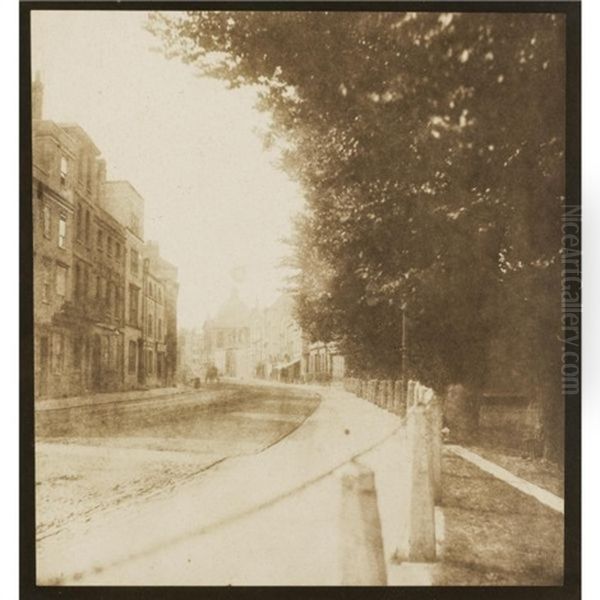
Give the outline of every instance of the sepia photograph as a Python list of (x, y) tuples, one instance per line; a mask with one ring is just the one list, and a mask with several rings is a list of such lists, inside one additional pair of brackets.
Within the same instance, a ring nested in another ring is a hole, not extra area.
[(90, 591), (128, 586), (164, 589), (188, 586), (388, 586), (400, 588), (494, 587), (511, 597), (513, 586), (556, 588), (553, 598), (579, 598), (580, 224), (578, 121), (579, 3), (458, 3), (185, 3), (65, 3), (22, 3), (21, 8), (23, 147), (21, 232), (31, 249), (21, 276), (24, 328), (21, 335), (22, 509), (31, 590), (77, 587), (83, 597)]

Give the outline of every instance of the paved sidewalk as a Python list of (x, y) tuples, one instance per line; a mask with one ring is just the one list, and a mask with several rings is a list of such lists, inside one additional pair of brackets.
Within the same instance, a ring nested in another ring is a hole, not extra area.
[(564, 499), (520, 477), (498, 465), (485, 459), (479, 455), (472, 451), (457, 445), (446, 446), (450, 451), (475, 465), (480, 469), (509, 484), (523, 493), (533, 497), (541, 503), (564, 515)]
[[(73, 528), (46, 539), (38, 545), (38, 583), (72, 585), (230, 585), (338, 585), (339, 486), (336, 470), (350, 460), (361, 455), (375, 467), (378, 488), (386, 478), (380, 466), (394, 469), (387, 463), (392, 451), (398, 463), (404, 462), (403, 425), (399, 418), (338, 388), (315, 388), (309, 390), (319, 391), (323, 399), (319, 407), (302, 425), (284, 440), (260, 453), (227, 460), (169, 493), (142, 504), (99, 515), (88, 523), (73, 524)], [(401, 499), (396, 512), (392, 495), (383, 493), (380, 502), (387, 559), (397, 539), (401, 539), (403, 514)], [(384, 456), (366, 456), (383, 442), (391, 449)], [(402, 488), (400, 470), (396, 470), (394, 486)]]

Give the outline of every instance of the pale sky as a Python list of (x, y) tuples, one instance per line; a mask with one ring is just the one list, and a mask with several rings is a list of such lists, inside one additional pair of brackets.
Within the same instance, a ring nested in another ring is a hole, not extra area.
[(245, 280), (238, 286), (241, 298), (251, 306), (258, 302), (264, 306), (276, 299), (286, 274), (276, 265), (290, 251), (280, 240), (291, 232), (291, 216), (302, 207), (301, 188), (276, 167), (274, 154), (263, 151), (259, 130), (268, 122), (268, 117), (254, 109), (255, 96), (252, 90), (227, 90), (223, 81), (196, 77), (192, 68), (148, 50), (159, 42), (141, 28), (147, 13), (118, 11), (32, 11), (32, 69), (41, 71), (44, 88), (43, 119), (80, 123), (95, 142), (107, 162), (107, 179), (128, 179), (145, 199), (145, 238), (159, 241), (162, 255), (178, 267), (180, 287), (178, 315), (180, 326), (200, 326), (207, 314), (214, 314), (233, 288), (232, 269), (246, 272)]

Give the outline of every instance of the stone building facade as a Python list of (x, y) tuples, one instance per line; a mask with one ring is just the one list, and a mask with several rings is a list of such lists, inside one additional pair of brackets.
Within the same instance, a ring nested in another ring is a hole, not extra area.
[(215, 318), (207, 319), (204, 325), (203, 332), (206, 362), (206, 366), (213, 365), (218, 369), (219, 373), (231, 377), (246, 378), (251, 375), (251, 367), (249, 359), (250, 337), (249, 320), (250, 312), (247, 306), (240, 300), (236, 290), (233, 291), (229, 299), (221, 308)]
[(144, 200), (128, 181), (110, 181), (106, 183), (104, 196), (105, 208), (125, 229), (124, 267), (125, 271), (123, 341), (124, 352), (123, 381), (125, 389), (134, 389), (144, 384), (142, 365), (143, 339), (143, 286), (144, 282), (143, 267), (144, 245)]
[(193, 328), (193, 329), (182, 328), (179, 333), (178, 340), (179, 372), (182, 382), (189, 382), (196, 378), (205, 379), (206, 373), (206, 361), (204, 350), (204, 334), (202, 330)]
[(158, 380), (167, 385), (174, 385), (176, 381), (178, 365), (177, 360), (178, 353), (177, 316), (177, 304), (179, 288), (177, 268), (160, 255), (159, 245), (155, 242), (149, 240), (144, 246), (144, 255), (148, 266), (147, 281), (152, 283), (155, 297), (148, 300), (155, 302), (155, 309), (153, 314), (155, 319), (156, 345), (155, 351), (156, 357), (156, 372)]
[(73, 323), (72, 309), (73, 227), (75, 208), (70, 186), (73, 179), (68, 167), (76, 161), (76, 142), (56, 123), (33, 120), (33, 228), (34, 318), (35, 394), (61, 395), (75, 389), (77, 378), (72, 335)]
[[(174, 377), (176, 367), (176, 342), (170, 346), (171, 357), (166, 357), (168, 332), (173, 338), (176, 324), (177, 270), (158, 255), (158, 249), (151, 245), (148, 259), (143, 238), (143, 200), (127, 182), (106, 182), (106, 165), (93, 141), (79, 125), (59, 123), (42, 119), (43, 86), (37, 76), (32, 88), (33, 206), (34, 279), (34, 364), (36, 397), (61, 397), (155, 385), (167, 385)], [(142, 349), (150, 345), (154, 348), (151, 376), (146, 380)], [(144, 322), (144, 314), (153, 314), (150, 340), (144, 338), (150, 326)], [(150, 280), (153, 286), (151, 297), (144, 293)]]

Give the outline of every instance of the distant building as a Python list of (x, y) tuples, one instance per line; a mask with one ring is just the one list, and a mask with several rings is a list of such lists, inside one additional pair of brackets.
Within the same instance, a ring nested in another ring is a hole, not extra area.
[(196, 329), (184, 329), (179, 330), (178, 343), (179, 367), (179, 374), (184, 382), (188, 382), (195, 378), (199, 378), (204, 379), (206, 374), (206, 361), (204, 350), (204, 334), (202, 330)]
[(255, 321), (254, 339), (260, 338), (261, 342), (257, 344), (263, 349), (259, 361), (254, 361), (256, 376), (287, 381), (300, 381), (306, 368), (306, 343), (302, 331), (293, 316), (293, 298), (288, 295), (281, 295), (273, 304), (261, 312), (260, 321)]
[(217, 367), (219, 373), (231, 377), (246, 378), (252, 376), (252, 370), (250, 362), (250, 309), (239, 299), (238, 292), (234, 289), (229, 299), (221, 308), (215, 318), (207, 319), (204, 325), (204, 334), (205, 354), (207, 362)]
[(283, 293), (270, 307), (248, 310), (234, 292), (227, 303), (223, 305), (216, 318), (207, 320), (204, 327), (204, 355), (207, 362), (216, 366), (223, 375), (240, 378), (259, 378), (290, 382), (316, 382), (323, 383), (340, 380), (344, 377), (345, 366), (344, 358), (333, 343), (309, 342), (293, 315), (294, 297)]
[[(150, 297), (149, 302), (154, 301), (155, 336), (156, 370), (156, 379), (169, 386), (175, 385), (178, 366), (177, 359), (178, 355), (177, 342), (178, 337), (177, 316), (177, 305), (179, 288), (177, 268), (160, 255), (158, 243), (149, 240), (144, 247), (144, 255), (148, 269), (145, 271), (147, 284), (146, 288), (154, 291), (154, 298)], [(154, 364), (150, 368), (154, 369)]]
[(316, 342), (309, 345), (308, 354), (308, 358), (304, 375), (304, 379), (309, 382), (324, 382), (339, 381), (343, 379), (345, 375), (345, 358), (339, 351), (335, 343)]

